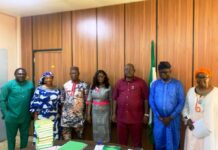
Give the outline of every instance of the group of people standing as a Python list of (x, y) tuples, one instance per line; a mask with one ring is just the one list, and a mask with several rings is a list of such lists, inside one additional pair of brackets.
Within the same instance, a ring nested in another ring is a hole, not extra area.
[[(215, 117), (218, 112), (218, 89), (211, 85), (210, 79), (212, 75), (210, 71), (206, 69), (201, 69), (197, 70), (195, 76), (197, 85), (189, 90), (186, 98), (181, 82), (171, 77), (171, 66), (169, 62), (164, 61), (159, 63), (158, 68), (160, 78), (151, 84), (150, 90), (144, 80), (135, 76), (135, 68), (131, 63), (124, 66), (124, 78), (120, 79), (112, 90), (108, 77), (105, 71), (99, 70), (95, 73), (92, 83), (90, 86), (79, 78), (79, 68), (74, 66), (70, 68), (70, 77), (72, 78), (63, 85), (63, 89), (59, 89), (53, 85), (54, 75), (50, 72), (45, 72), (40, 79), (36, 89), (31, 81), (26, 80), (26, 71), (23, 67), (15, 70), (15, 79), (8, 82), (1, 88), (0, 97), (0, 107), (5, 121), (8, 143), (8, 150), (15, 150), (15, 138), (19, 129), (21, 141), (20, 148), (26, 147), (28, 140), (28, 129), (30, 124), (31, 116), (35, 119), (51, 119), (54, 123), (54, 139), (71, 140), (74, 134), (78, 138), (83, 139), (84, 124), (85, 120), (92, 124), (93, 130), (93, 141), (106, 143), (110, 142), (110, 129), (111, 121), (116, 122), (118, 139), (119, 144), (127, 145), (129, 136), (131, 137), (133, 147), (142, 148), (142, 135), (143, 123), (147, 125), (149, 118), (149, 105), (153, 113), (153, 131), (155, 150), (178, 150), (180, 145), (180, 137), (181, 113), (187, 126), (184, 150), (218, 150), (218, 142), (218, 122)], [(202, 119), (210, 131), (209, 135), (199, 138), (195, 137), (192, 132), (195, 128), (195, 122)], [(34, 131), (34, 143), (37, 136)]]

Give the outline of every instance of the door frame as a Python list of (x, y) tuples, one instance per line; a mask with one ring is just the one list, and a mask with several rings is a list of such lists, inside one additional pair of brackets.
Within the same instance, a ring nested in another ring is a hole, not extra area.
[(42, 49), (38, 50), (40, 49), (34, 50), (33, 48), (32, 53), (32, 81), (34, 84), (35, 86), (35, 79), (34, 81), (35, 77), (35, 54), (38, 52), (53, 52), (62, 51), (62, 48), (56, 48), (52, 49)]

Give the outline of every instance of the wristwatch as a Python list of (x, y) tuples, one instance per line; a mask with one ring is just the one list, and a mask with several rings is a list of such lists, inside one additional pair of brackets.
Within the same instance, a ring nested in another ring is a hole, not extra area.
[(144, 116), (149, 117), (149, 114), (144, 114)]

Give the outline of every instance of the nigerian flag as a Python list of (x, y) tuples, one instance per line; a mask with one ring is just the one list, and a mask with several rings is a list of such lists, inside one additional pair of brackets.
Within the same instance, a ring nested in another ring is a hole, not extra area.
[[(149, 82), (150, 88), (152, 83), (152, 82), (156, 80), (157, 76), (156, 75), (156, 62), (154, 48), (154, 41), (152, 41), (151, 44), (151, 58), (150, 71), (149, 78)], [(150, 140), (153, 144), (153, 130), (152, 132), (153, 128), (153, 120), (152, 111), (150, 108), (149, 113), (149, 121), (148, 125), (149, 135)]]

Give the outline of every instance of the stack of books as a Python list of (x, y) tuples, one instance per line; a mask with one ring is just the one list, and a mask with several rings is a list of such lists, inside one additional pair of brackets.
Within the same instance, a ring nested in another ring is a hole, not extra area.
[(36, 142), (36, 150), (39, 150), (44, 149), (50, 147), (54, 146), (53, 145), (53, 122), (51, 120), (47, 119), (42, 119), (44, 120), (36, 120), (34, 123), (34, 125), (37, 137)]

